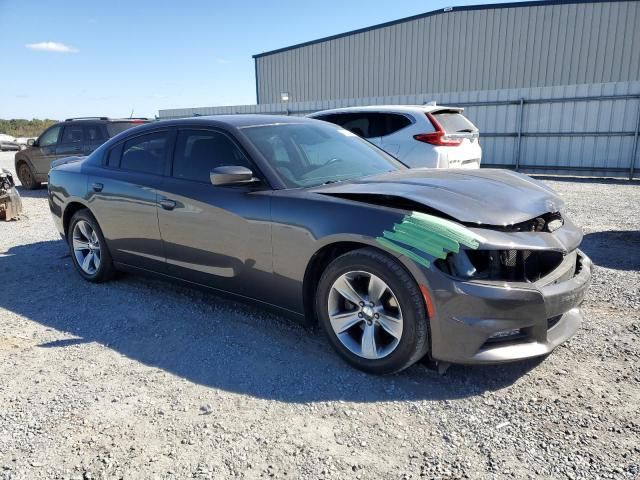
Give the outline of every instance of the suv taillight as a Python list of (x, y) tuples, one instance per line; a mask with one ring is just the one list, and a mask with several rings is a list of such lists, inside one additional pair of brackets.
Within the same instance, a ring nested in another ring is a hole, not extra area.
[(426, 115), (436, 131), (434, 132), (420, 134), (414, 135), (413, 139), (436, 146), (458, 146), (462, 143), (462, 139), (456, 139), (448, 138), (443, 128), (433, 115), (426, 113)]

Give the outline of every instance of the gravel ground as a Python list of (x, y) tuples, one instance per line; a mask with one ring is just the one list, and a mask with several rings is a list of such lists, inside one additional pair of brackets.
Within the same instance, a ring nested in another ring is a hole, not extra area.
[[(583, 247), (596, 263), (592, 287), (584, 304), (586, 323), (576, 336), (545, 359), (493, 367), (452, 366), (444, 377), (421, 363), (396, 376), (377, 378), (349, 368), (332, 352), (319, 331), (308, 330), (254, 308), (153, 279), (127, 275), (104, 286), (86, 283), (74, 272), (67, 250), (52, 225), (44, 191), (22, 191), (25, 213), (21, 221), (0, 224), (0, 479), (65, 478), (362, 478), (640, 478), (640, 185), (621, 181), (544, 179), (566, 198), (571, 215), (587, 232)], [(0, 154), (0, 166), (12, 167), (13, 154)]]

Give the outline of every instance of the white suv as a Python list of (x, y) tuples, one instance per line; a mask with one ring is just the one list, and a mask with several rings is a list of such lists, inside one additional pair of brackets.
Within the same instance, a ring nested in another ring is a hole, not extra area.
[(341, 108), (316, 112), (307, 116), (339, 125), (375, 144), (412, 168), (479, 168), (482, 151), (479, 142), (479, 130), (462, 114), (463, 108), (429, 105), (380, 105), (374, 106)]

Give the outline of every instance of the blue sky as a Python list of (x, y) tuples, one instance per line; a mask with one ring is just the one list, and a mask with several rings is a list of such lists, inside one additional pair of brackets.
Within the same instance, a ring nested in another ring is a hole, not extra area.
[(449, 6), (488, 3), (480, 1), (359, 0), (189, 1), (138, 0), (134, 1), (59, 1), (0, 0), (0, 118), (60, 118), (91, 115), (128, 116), (133, 109), (136, 116), (154, 116), (160, 108), (247, 104), (255, 103), (254, 54), (306, 41)]

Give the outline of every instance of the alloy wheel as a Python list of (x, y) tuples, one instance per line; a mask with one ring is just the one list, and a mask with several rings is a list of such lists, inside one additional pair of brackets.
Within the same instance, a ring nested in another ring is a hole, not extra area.
[(84, 220), (79, 220), (74, 226), (72, 238), (72, 246), (77, 263), (83, 272), (88, 275), (95, 275), (100, 266), (101, 256), (101, 247), (99, 238), (96, 232), (90, 224)]
[(403, 320), (401, 308), (396, 296), (389, 286), (380, 278), (368, 272), (362, 271), (353, 271), (343, 274), (335, 280), (330, 290), (328, 301), (329, 319), (333, 330), (342, 345), (354, 354), (366, 359), (375, 360), (383, 358), (392, 353), (398, 345), (402, 336), (403, 328)]

